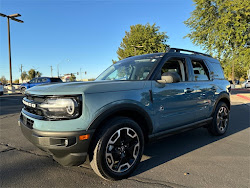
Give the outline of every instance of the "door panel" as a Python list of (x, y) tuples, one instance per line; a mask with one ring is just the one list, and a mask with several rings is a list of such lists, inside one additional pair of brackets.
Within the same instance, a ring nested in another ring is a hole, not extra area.
[(197, 107), (197, 101), (194, 94), (194, 89), (193, 85), (188, 82), (183, 82), (167, 84), (161, 84), (153, 80), (152, 83), (153, 104), (156, 116), (156, 132), (164, 130), (169, 129), (183, 125), (194, 122), (195, 120), (195, 112), (198, 108)]
[(33, 78), (30, 82), (29, 87), (30, 88), (36, 85), (37, 83), (37, 78)]
[(194, 92), (198, 109), (197, 108), (196, 119), (197, 121), (202, 120), (209, 117), (210, 115), (211, 110), (212, 106), (212, 101), (215, 94), (217, 88), (216, 87), (210, 79), (209, 75), (209, 71), (207, 67), (205, 62), (203, 60), (191, 58), (190, 60), (191, 68), (193, 76), (193, 81), (192, 83), (194, 88)]

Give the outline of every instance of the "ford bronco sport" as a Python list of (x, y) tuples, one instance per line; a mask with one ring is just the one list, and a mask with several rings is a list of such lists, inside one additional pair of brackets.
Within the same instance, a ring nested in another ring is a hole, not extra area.
[(65, 166), (79, 165), (85, 162), (87, 155), (94, 171), (103, 178), (111, 180), (117, 180), (128, 177), (135, 169), (139, 163), (143, 153), (145, 142), (156, 139), (181, 131), (199, 127), (206, 127), (211, 135), (223, 135), (228, 129), (230, 105), (230, 83), (224, 79), (223, 71), (219, 61), (206, 54), (175, 48), (171, 48), (168, 52), (143, 55), (126, 58), (112, 65), (106, 70), (94, 82), (76, 82), (37, 86), (27, 90), (23, 99), (24, 107), (21, 112), (19, 124), (23, 133), (27, 139), (39, 148), (50, 153), (56, 161)]

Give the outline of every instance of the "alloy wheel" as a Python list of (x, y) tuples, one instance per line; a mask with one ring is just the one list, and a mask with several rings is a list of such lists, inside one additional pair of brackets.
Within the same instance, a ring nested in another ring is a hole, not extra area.
[(139, 138), (136, 132), (132, 129), (128, 127), (123, 127), (125, 128), (121, 128), (114, 133), (110, 138), (107, 144), (105, 156), (106, 163), (111, 171), (118, 173), (124, 172), (130, 169), (131, 167), (135, 162), (139, 154), (140, 144)]
[(217, 116), (217, 126), (220, 131), (223, 132), (226, 130), (228, 123), (229, 116), (228, 109), (225, 107), (223, 106), (222, 105), (218, 111)]

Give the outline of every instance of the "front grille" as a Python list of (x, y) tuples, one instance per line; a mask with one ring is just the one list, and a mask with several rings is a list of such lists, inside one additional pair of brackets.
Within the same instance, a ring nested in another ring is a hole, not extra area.
[(36, 103), (41, 103), (45, 101), (45, 97), (41, 96), (38, 96), (26, 95), (26, 98), (31, 101), (34, 101)]
[(24, 105), (25, 106), (24, 109), (25, 110), (30, 113), (41, 116), (44, 116), (43, 111), (39, 109), (34, 108)]
[(26, 126), (31, 129), (33, 129), (33, 127), (34, 121), (26, 117), (21, 114), (20, 117), (21, 122)]
[[(24, 110), (25, 110), (30, 113), (35, 115), (42, 116), (43, 118), (44, 114), (43, 111), (40, 109), (29, 106), (28, 106), (24, 104)], [(41, 96), (38, 96), (26, 95), (26, 99), (27, 99), (32, 103), (36, 104), (40, 104), (45, 101), (45, 97)]]

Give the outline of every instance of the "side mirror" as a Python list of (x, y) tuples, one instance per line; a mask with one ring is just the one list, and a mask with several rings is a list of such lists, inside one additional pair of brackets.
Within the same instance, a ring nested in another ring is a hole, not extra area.
[(165, 72), (167, 73), (163, 73), (161, 77), (161, 80), (157, 80), (157, 82), (164, 84), (169, 83), (176, 83), (181, 81), (181, 79), (178, 73), (174, 72)]

